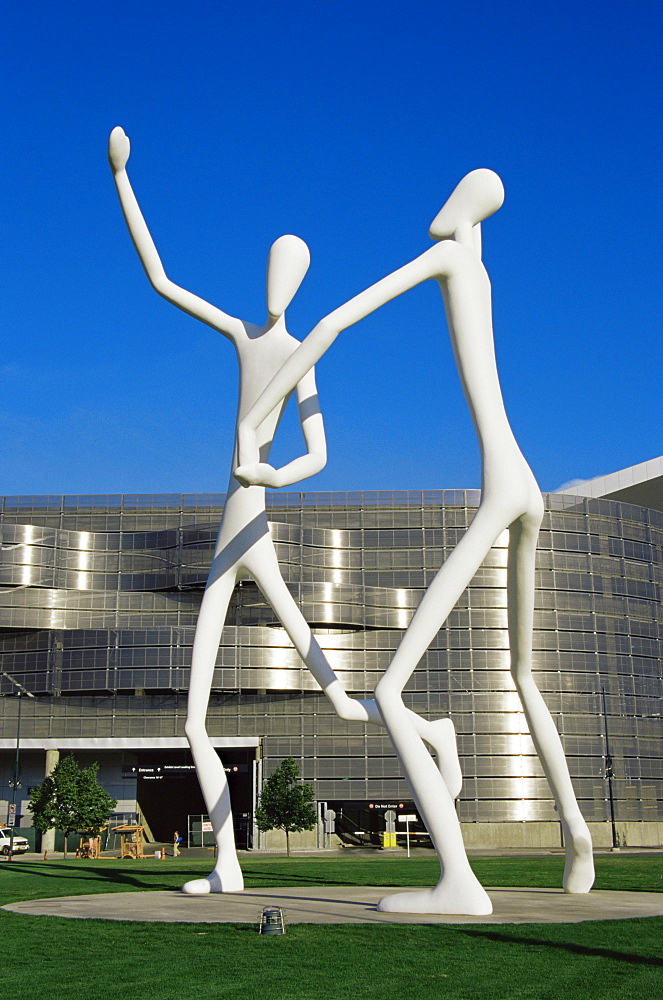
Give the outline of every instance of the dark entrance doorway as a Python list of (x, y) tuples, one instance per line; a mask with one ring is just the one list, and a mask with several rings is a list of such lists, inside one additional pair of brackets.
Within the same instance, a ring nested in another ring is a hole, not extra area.
[[(327, 801), (327, 807), (335, 812), (335, 831), (346, 846), (372, 846), (379, 847), (381, 843), (381, 835), (386, 831), (386, 822), (385, 813), (390, 810), (397, 814), (416, 814), (416, 807), (412, 800), (391, 801), (367, 801), (355, 800), (341, 801)], [(419, 838), (419, 843), (429, 844), (430, 840), (423, 824), (418, 820), (410, 826), (411, 835)], [(405, 827), (396, 821), (396, 834), (405, 834)]]
[[(207, 810), (198, 782), (191, 754), (188, 749), (139, 751), (135, 753), (135, 765), (138, 770), (136, 796), (139, 809), (155, 839), (160, 842), (171, 842), (176, 829), (186, 842), (188, 815), (205, 815)], [(224, 749), (217, 751), (224, 765), (228, 779), (234, 822), (236, 844), (239, 849), (248, 849), (252, 824), (252, 772), (255, 749)]]

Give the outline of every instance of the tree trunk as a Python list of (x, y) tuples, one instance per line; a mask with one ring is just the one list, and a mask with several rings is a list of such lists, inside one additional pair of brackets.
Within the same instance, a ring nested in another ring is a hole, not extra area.
[(287, 828), (285, 829), (286, 839), (287, 857), (290, 857), (290, 848), (289, 835), (289, 831)]

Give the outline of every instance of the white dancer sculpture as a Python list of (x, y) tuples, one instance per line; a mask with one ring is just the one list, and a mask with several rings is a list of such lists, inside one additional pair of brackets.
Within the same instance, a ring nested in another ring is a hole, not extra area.
[(532, 643), (535, 553), (543, 509), (541, 493), (508, 424), (497, 373), (492, 330), (490, 281), (481, 260), (480, 222), (502, 207), (504, 195), (501, 180), (490, 170), (475, 170), (460, 182), (430, 227), (431, 238), (442, 241), (410, 263), (381, 280), (321, 320), (280, 371), (239, 426), (240, 465), (235, 474), (245, 483), (263, 482), (262, 468), (257, 462), (255, 428), (332, 344), (338, 334), (388, 301), (428, 279), (435, 278), (440, 285), (457, 366), (479, 440), (482, 459), (482, 499), (470, 527), (429, 586), (384, 676), (378, 684), (374, 695), (424, 821), (440, 858), (442, 875), (434, 890), (386, 896), (378, 906), (383, 911), (482, 915), (492, 912), (492, 903), (469, 866), (452, 797), (410, 720), (401, 697), (405, 684), (501, 532), (509, 528), (507, 584), (511, 671), (535, 746), (555, 798), (565, 835), (566, 855), (564, 890), (575, 893), (589, 892), (594, 878), (591, 837), (578, 807), (558, 733), (532, 675)]
[[(193, 648), (186, 731), (215, 836), (218, 860), (210, 876), (185, 883), (184, 890), (192, 894), (240, 891), (244, 881), (236, 854), (229, 792), (224, 767), (207, 735), (205, 721), (217, 652), (231, 595), (238, 580), (249, 578), (256, 582), (279, 618), (296, 649), (341, 718), (384, 725), (374, 701), (352, 700), (342, 687), (283, 580), (268, 527), (264, 487), (284, 487), (317, 473), (326, 463), (326, 443), (312, 365), (295, 383), (300, 418), (308, 453), (277, 470), (265, 463), (289, 390), (256, 426), (256, 472), (261, 482), (242, 489), (231, 470), (226, 501), (214, 555), (198, 619)], [(116, 127), (109, 138), (109, 158), (126, 223), (146, 274), (154, 289), (171, 303), (226, 336), (234, 345), (239, 363), (239, 392), (238, 421), (246, 416), (272, 378), (301, 344), (287, 332), (284, 313), (307, 271), (310, 259), (307, 245), (295, 235), (281, 236), (270, 248), (267, 273), (267, 322), (261, 327), (241, 321), (173, 283), (166, 274), (126, 173), (131, 144), (121, 127)], [(436, 749), (439, 771), (452, 796), (459, 795), (461, 780), (453, 724), (448, 718), (429, 722), (408, 711), (411, 726)], [(238, 463), (234, 454), (232, 468)]]

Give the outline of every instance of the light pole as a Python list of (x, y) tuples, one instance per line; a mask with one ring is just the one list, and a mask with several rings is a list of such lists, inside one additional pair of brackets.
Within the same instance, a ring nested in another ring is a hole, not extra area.
[(6, 677), (14, 686), (17, 690), (18, 704), (15, 761), (13, 774), (9, 784), (12, 790), (12, 799), (9, 809), (8, 824), (10, 831), (9, 860), (13, 859), (13, 851), (14, 833), (16, 818), (16, 799), (17, 789), (21, 788), (20, 775), (20, 735), (21, 717), (22, 695), (34, 698), (34, 694), (26, 689), (21, 683), (5, 671), (0, 671), (0, 675)]
[(612, 850), (619, 850), (619, 841), (616, 828), (613, 791), (612, 782), (614, 776), (613, 763), (609, 747), (609, 743), (605, 687), (602, 687), (602, 708), (604, 725), (605, 743), (605, 777), (608, 782), (608, 792), (612, 837)]

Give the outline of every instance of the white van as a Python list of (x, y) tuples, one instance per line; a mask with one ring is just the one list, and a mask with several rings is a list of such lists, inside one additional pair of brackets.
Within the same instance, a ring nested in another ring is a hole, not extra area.
[[(2, 827), (0, 830), (0, 854), (5, 855), (9, 855), (10, 851), (11, 837), (11, 828)], [(27, 839), (17, 834), (14, 834), (13, 843), (13, 854), (26, 853), (29, 849), (29, 843)]]

